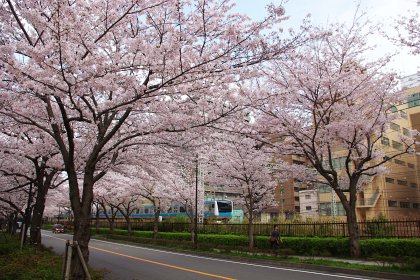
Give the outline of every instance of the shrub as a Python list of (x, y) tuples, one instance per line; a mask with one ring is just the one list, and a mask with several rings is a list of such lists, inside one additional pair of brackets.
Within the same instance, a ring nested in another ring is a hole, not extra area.
[[(283, 242), (280, 246), (280, 251), (282, 250), (290, 254), (313, 256), (334, 256), (349, 257), (349, 238), (323, 237), (282, 237)], [(367, 239), (360, 242), (362, 253), (365, 257), (380, 256), (387, 257), (385, 256), (403, 257), (420, 258), (420, 239)], [(158, 241), (152, 240), (153, 232), (149, 231), (134, 231), (132, 236), (128, 238), (126, 230), (121, 230), (115, 231), (113, 235), (109, 235), (109, 229), (100, 229), (101, 234), (108, 234), (108, 237), (115, 239), (126, 240), (142, 243), (154, 243), (164, 245), (176, 245), (176, 241), (181, 245), (191, 245), (191, 234), (183, 232), (158, 232)], [(215, 248), (227, 250), (230, 249), (246, 249), (248, 245), (248, 239), (246, 236), (229, 234), (224, 235), (220, 234), (199, 234), (198, 239), (200, 248)], [(255, 236), (254, 241), (255, 249), (264, 251), (270, 249), (269, 236)]]
[(365, 256), (372, 256), (376, 255), (383, 256), (404, 257), (403, 256), (420, 258), (420, 239), (367, 239), (360, 242), (362, 253)]
[(378, 218), (367, 221), (366, 224), (365, 234), (369, 236), (378, 237), (394, 236), (395, 234), (395, 225), (388, 223), (388, 221), (385, 216), (381, 213), (378, 217)]
[(244, 247), (248, 245), (248, 240), (246, 236), (238, 235), (226, 235), (210, 234), (207, 234), (203, 235), (199, 235), (198, 238), (199, 242), (201, 243), (201, 242), (215, 245), (228, 246), (236, 247), (241, 246), (239, 247)]

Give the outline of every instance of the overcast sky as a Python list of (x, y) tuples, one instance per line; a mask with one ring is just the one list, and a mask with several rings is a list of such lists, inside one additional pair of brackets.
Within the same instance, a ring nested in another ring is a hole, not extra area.
[[(285, 5), (286, 11), (286, 15), (290, 17), (285, 27), (289, 27), (298, 28), (303, 18), (310, 12), (312, 23), (318, 25), (326, 25), (337, 21), (350, 23), (353, 17), (358, 1), (352, 0), (290, 0)], [(420, 0), (361, 0), (361, 10), (367, 12), (367, 15), (372, 22), (378, 22), (387, 30), (392, 31), (392, 25), (397, 15), (406, 15), (414, 11), (420, 12), (420, 4), (417, 4)], [(403, 76), (413, 74), (417, 71), (420, 71), (420, 55), (415, 56), (409, 55), (407, 49), (397, 48), (382, 38), (371, 38), (371, 42), (379, 46), (378, 53), (398, 53), (389, 66), (399, 74)], [(236, 3), (235, 11), (245, 14), (255, 20), (262, 19), (265, 14), (265, 7), (269, 2), (278, 3), (283, 2), (279, 0), (231, 0)]]

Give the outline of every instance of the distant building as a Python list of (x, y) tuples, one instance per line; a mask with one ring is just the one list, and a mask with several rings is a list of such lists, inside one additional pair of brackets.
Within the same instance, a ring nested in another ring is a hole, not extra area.
[[(406, 154), (389, 161), (386, 165), (388, 171), (386, 174), (374, 177), (370, 183), (362, 188), (364, 189), (358, 193), (358, 203), (356, 209), (358, 220), (363, 221), (373, 219), (382, 214), (389, 219), (420, 219), (420, 156), (413, 154)], [(404, 145), (401, 141), (400, 135), (410, 137), (413, 129), (420, 131), (420, 72), (402, 79), (403, 93), (406, 97), (405, 101), (391, 109), (392, 113), (396, 115), (396, 119), (391, 122), (389, 128), (381, 140), (380, 144), (386, 156), (394, 153), (403, 149)], [(318, 185), (319, 199), (319, 212), (320, 216), (329, 216), (344, 220), (345, 218), (345, 212), (339, 200), (327, 185)], [(338, 166), (340, 163), (340, 156), (336, 159)], [(416, 150), (420, 153), (420, 146), (416, 146)]]
[[(356, 210), (359, 222), (376, 218), (382, 214), (389, 219), (420, 219), (420, 156), (413, 154), (405, 154), (386, 163), (388, 170), (386, 174), (374, 177), (358, 194), (358, 200)], [(267, 222), (280, 217), (291, 218), (298, 216), (305, 219), (321, 219), (346, 220), (345, 209), (333, 190), (327, 185), (317, 183), (311, 184), (303, 183), (303, 178), (295, 178), (279, 185), (276, 191), (276, 199), (278, 206), (267, 209), (261, 216), (261, 222)], [(404, 147), (400, 135), (411, 137), (411, 130), (420, 130), (420, 71), (418, 73), (402, 78), (401, 82), (402, 92), (406, 97), (404, 102), (391, 109), (392, 113), (396, 115), (396, 119), (391, 122), (388, 129), (379, 144), (387, 156), (399, 151)], [(294, 155), (282, 159), (290, 163), (305, 164), (305, 158)], [(338, 152), (333, 164), (339, 167), (343, 159)], [(420, 145), (416, 145), (416, 150), (420, 154)], [(420, 136), (416, 141), (420, 141)]]
[(300, 209), (300, 216), (305, 219), (310, 219), (308, 218), (317, 219), (319, 218), (319, 197), (318, 190), (314, 189), (310, 189), (306, 190), (303, 190), (299, 191)]

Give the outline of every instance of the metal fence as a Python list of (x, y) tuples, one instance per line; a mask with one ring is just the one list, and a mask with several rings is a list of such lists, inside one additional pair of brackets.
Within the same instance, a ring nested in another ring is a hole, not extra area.
[[(364, 238), (374, 238), (378, 237), (395, 238), (420, 238), (420, 220), (412, 220), (400, 221), (377, 221), (359, 222), (360, 236)], [(279, 229), (282, 236), (295, 237), (311, 237), (315, 236), (322, 237), (348, 237), (347, 223), (343, 222), (323, 222), (305, 223), (279, 223)], [(198, 233), (221, 234), (226, 234), (247, 235), (248, 224), (199, 224)], [(159, 232), (189, 232), (191, 229), (191, 223), (183, 223), (161, 222), (159, 225)], [(270, 235), (273, 228), (274, 224), (254, 224), (254, 235)], [(153, 223), (132, 220), (132, 230), (149, 231), (153, 230)], [(127, 223), (120, 220), (115, 223), (115, 228), (120, 229), (127, 229)], [(99, 227), (104, 228), (109, 228), (109, 223), (105, 220), (99, 220)], [(92, 220), (92, 227), (95, 227), (95, 220)]]

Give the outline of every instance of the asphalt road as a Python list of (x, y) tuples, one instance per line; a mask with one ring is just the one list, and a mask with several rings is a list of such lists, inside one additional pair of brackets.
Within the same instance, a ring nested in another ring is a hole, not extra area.
[[(370, 278), (340, 274), (334, 274), (305, 270), (293, 269), (277, 266), (245, 263), (229, 260), (204, 257), (161, 250), (147, 248), (92, 239), (90, 242), (90, 265), (96, 269), (107, 271), (106, 278), (116, 280), (172, 280), (207, 279), (224, 279), (228, 280), (232, 279), (251, 280), (321, 280), (340, 279), (344, 280), (349, 279), (358, 280), (375, 278)], [(65, 244), (66, 239), (71, 240), (72, 236), (65, 234), (53, 234), (47, 231), (43, 231), (43, 236), (42, 241), (45, 246), (52, 247), (58, 254), (64, 254)]]

